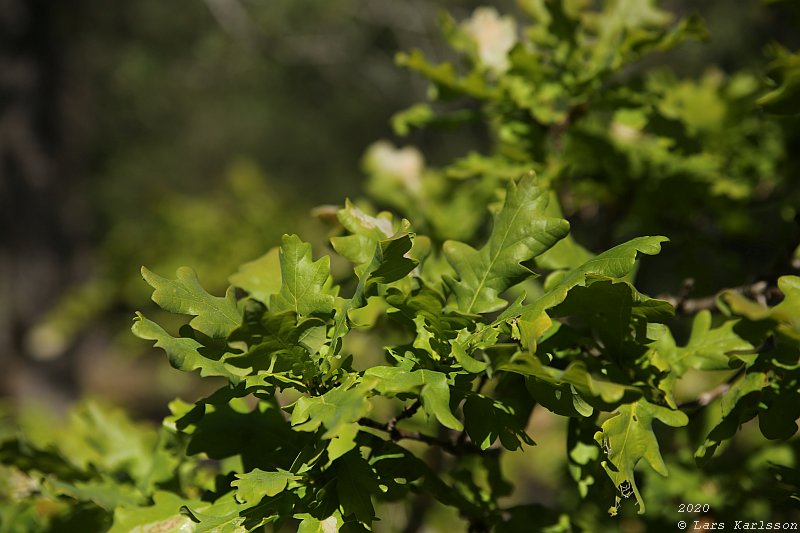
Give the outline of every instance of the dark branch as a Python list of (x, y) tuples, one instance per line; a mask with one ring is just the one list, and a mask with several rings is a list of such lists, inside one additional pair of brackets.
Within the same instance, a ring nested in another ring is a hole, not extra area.
[[(690, 278), (685, 280), (681, 288), (677, 295), (660, 295), (658, 298), (669, 302), (675, 309), (677, 315), (692, 315), (704, 310), (715, 310), (717, 306), (717, 295), (695, 298), (688, 298), (694, 287), (694, 280)], [(767, 305), (768, 299), (779, 298), (780, 292), (777, 287), (769, 285), (764, 281), (760, 281), (752, 284), (740, 286), (729, 289), (755, 300), (763, 305)]]
[(436, 446), (449, 453), (456, 456), (460, 455), (484, 453), (485, 452), (473, 443), (469, 442), (457, 442), (447, 439), (439, 438), (427, 435), (417, 432), (409, 432), (400, 430), (395, 427), (390, 429), (389, 422), (383, 423), (367, 418), (362, 418), (357, 422), (362, 426), (388, 432), (393, 441), (406, 440), (413, 440), (426, 443), (431, 446)]
[(402, 412), (390, 420), (387, 424), (386, 430), (393, 434), (398, 431), (396, 427), (398, 422), (404, 419), (412, 417), (418, 410), (421, 406), (421, 402), (418, 398), (416, 401), (409, 406), (405, 407)]

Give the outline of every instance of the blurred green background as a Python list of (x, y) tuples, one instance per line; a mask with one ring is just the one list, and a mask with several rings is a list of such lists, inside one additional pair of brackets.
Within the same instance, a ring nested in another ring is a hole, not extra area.
[[(0, 9), (3, 101), (0, 143), (4, 158), (0, 188), (3, 239), (0, 251), (0, 395), (64, 405), (89, 390), (153, 415), (164, 409), (164, 401), (184, 386), (173, 373), (153, 385), (153, 374), (167, 363), (150, 355), (127, 332), (132, 311), (148, 306), (148, 292), (137, 271), (142, 264), (168, 275), (179, 265), (191, 265), (209, 289), (219, 291), (239, 264), (259, 256), (289, 231), (319, 243), (325, 235), (307, 214), (313, 206), (360, 194), (359, 160), (367, 144), (391, 134), (388, 118), (394, 112), (424, 97), (425, 84), (393, 63), (396, 51), (417, 46), (437, 55), (446, 48), (436, 29), (437, 12), (445, 8), (464, 18), (478, 2), (309, 1), (285, 0), (265, 2), (219, 0), (167, 3), (156, 0), (126, 2), (112, 7), (94, 0), (69, 2), (10, 0)], [(430, 148), (443, 151), (445, 142), (432, 138)]]
[[(154, 354), (128, 332), (133, 309), (156, 315), (138, 271), (141, 265), (168, 276), (180, 265), (192, 265), (208, 290), (219, 294), (238, 265), (261, 255), (289, 231), (322, 247), (327, 229), (308, 215), (311, 208), (363, 194), (361, 160), (366, 148), (379, 138), (418, 146), (433, 165), (487, 143), (484, 130), (414, 132), (409, 138), (394, 139), (389, 120), (392, 114), (424, 99), (427, 86), (420, 78), (393, 65), (395, 53), (417, 47), (433, 59), (444, 60), (451, 54), (437, 28), (437, 13), (444, 9), (461, 21), (483, 2), (455, 0), (397, 2), (393, 0), (225, 0), (185, 1), (133, 0), (112, 5), (98, 0), (3, 0), (0, 4), (0, 290), (0, 396), (14, 403), (39, 402), (62, 411), (83, 394), (99, 395), (143, 418), (158, 420), (166, 413), (166, 402), (179, 394), (194, 400), (205, 388), (198, 380), (171, 370), (161, 354)], [(672, 1), (663, 5), (680, 16), (697, 9), (709, 25), (710, 43), (683, 45), (679, 50), (648, 58), (646, 67), (669, 66), (681, 75), (700, 76), (711, 64), (727, 72), (764, 68), (764, 48), (774, 39), (795, 50), (800, 46), (796, 10), (791, 4), (750, 0)], [(545, 436), (562, 432), (561, 421), (541, 413), (535, 436), (543, 452), (509, 458), (509, 470), (528, 473), (519, 467), (523, 462), (538, 474), (523, 481), (528, 492), (544, 503), (559, 501), (556, 491), (563, 476), (562, 443)], [(502, 12), (517, 12), (514, 1), (492, 2)], [(800, 148), (796, 130), (785, 151), (793, 156)], [(797, 158), (789, 158), (789, 176), (797, 178)], [(591, 226), (578, 227), (577, 234), (591, 235)], [(664, 271), (678, 260), (666, 258)]]

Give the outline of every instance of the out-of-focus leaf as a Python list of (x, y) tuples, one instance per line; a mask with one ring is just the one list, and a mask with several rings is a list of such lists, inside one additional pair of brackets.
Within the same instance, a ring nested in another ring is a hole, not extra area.
[(181, 507), (185, 505), (194, 506), (200, 503), (182, 498), (173, 493), (164, 491), (157, 491), (153, 496), (153, 504), (145, 506), (120, 506), (115, 509), (113, 525), (108, 533), (129, 533), (133, 532), (150, 533), (186, 533), (195, 531), (194, 524), (190, 518), (181, 513)]
[(770, 76), (776, 79), (777, 85), (757, 100), (757, 104), (761, 106), (767, 111), (771, 113), (793, 115), (800, 113), (800, 53), (791, 54), (785, 53), (780, 57), (776, 59), (770, 64), (768, 69)]
[(274, 247), (261, 257), (240, 266), (237, 272), (228, 278), (231, 284), (248, 292), (251, 297), (265, 304), (269, 303), (270, 297), (280, 291), (282, 282), (279, 249), (278, 247)]

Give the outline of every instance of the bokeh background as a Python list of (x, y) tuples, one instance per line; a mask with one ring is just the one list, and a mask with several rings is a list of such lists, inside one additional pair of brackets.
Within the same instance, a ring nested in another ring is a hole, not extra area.
[[(426, 82), (393, 64), (395, 53), (417, 47), (434, 59), (445, 60), (451, 53), (437, 30), (437, 12), (447, 10), (459, 21), (484, 2), (461, 0), (314, 0), (196, 0), (192, 1), (132, 0), (111, 4), (97, 0), (0, 0), (0, 396), (9, 404), (38, 403), (62, 412), (84, 394), (102, 397), (144, 419), (161, 420), (168, 400), (180, 395), (193, 401), (206, 389), (199, 379), (171, 370), (164, 358), (128, 332), (134, 309), (157, 315), (138, 270), (141, 265), (168, 276), (180, 265), (192, 265), (209, 291), (220, 293), (239, 263), (259, 257), (289, 231), (321, 245), (327, 229), (308, 214), (317, 205), (336, 204), (363, 194), (362, 158), (367, 147), (380, 138), (418, 146), (430, 163), (438, 164), (488, 141), (480, 128), (451, 135), (431, 131), (415, 132), (408, 138), (396, 139), (390, 126), (391, 115), (425, 98)], [(648, 67), (669, 66), (681, 75), (700, 76), (711, 64), (727, 72), (763, 68), (765, 46), (776, 39), (795, 51), (800, 45), (797, 15), (790, 2), (774, 3), (757, 0), (664, 1), (664, 6), (679, 15), (698, 10), (709, 26), (711, 42), (690, 44), (648, 60)], [(526, 485), (543, 502), (558, 500), (552, 491), (563, 465), (548, 459), (562, 454), (563, 443), (537, 438), (543, 451), (524, 462), (539, 474)], [(502, 12), (517, 12), (514, 1), (492, 2)], [(544, 433), (554, 420), (535, 420)]]

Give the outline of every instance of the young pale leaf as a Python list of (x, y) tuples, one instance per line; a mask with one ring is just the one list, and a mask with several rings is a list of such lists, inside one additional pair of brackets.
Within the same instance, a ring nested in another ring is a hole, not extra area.
[(298, 527), (297, 533), (337, 533), (339, 529), (338, 526), (338, 522), (335, 516), (331, 516), (323, 520), (319, 520), (309, 515), (296, 515), (295, 518), (303, 518)]
[(328, 315), (333, 311), (334, 297), (326, 288), (330, 275), (330, 260), (327, 255), (314, 262), (312, 258), (312, 249), (310, 244), (303, 242), (297, 235), (283, 235), (279, 256), (281, 271), (281, 287), (279, 292), (270, 296), (270, 312), (292, 311), (302, 318), (311, 315)]
[(285, 490), (287, 486), (290, 482), (296, 481), (301, 478), (289, 471), (278, 469), (277, 471), (267, 472), (256, 468), (252, 471), (244, 474), (236, 474), (237, 480), (232, 482), (231, 486), (236, 488), (236, 499), (241, 503), (247, 503), (251, 505), (257, 504), (266, 496), (272, 497)]
[(639, 514), (645, 514), (645, 505), (634, 479), (634, 468), (641, 459), (645, 459), (655, 471), (664, 476), (669, 474), (662, 458), (657, 441), (652, 428), (652, 422), (656, 419), (672, 427), (680, 427), (688, 424), (688, 418), (685, 413), (649, 403), (643, 399), (636, 402), (620, 406), (614, 414), (602, 424), (602, 430), (594, 438), (606, 447), (608, 460), (601, 463), (616, 487), (629, 483), (639, 505)]
[(726, 291), (721, 294), (720, 298), (732, 312), (753, 321), (771, 321), (776, 323), (778, 332), (795, 341), (800, 341), (800, 276), (782, 276), (778, 281), (778, 288), (784, 295), (784, 299), (774, 307), (770, 308), (749, 300), (735, 291)]
[(196, 274), (190, 267), (180, 267), (176, 272), (177, 280), (170, 280), (157, 275), (143, 266), (141, 272), (145, 280), (154, 289), (152, 300), (166, 311), (195, 316), (189, 323), (196, 330), (213, 338), (225, 338), (241, 323), (241, 316), (237, 307), (233, 289), (229, 287), (225, 297), (216, 297), (206, 292), (200, 284)]
[(277, 294), (281, 288), (281, 273), (279, 248), (275, 247), (259, 258), (241, 265), (236, 273), (227, 278), (231, 284), (248, 292), (250, 296), (267, 305), (272, 294)]
[(457, 272), (459, 279), (446, 278), (447, 283), (455, 295), (458, 309), (466, 313), (485, 313), (500, 310), (508, 303), (499, 297), (500, 293), (531, 275), (530, 270), (520, 264), (541, 254), (569, 233), (569, 225), (566, 220), (546, 216), (545, 211), (548, 201), (548, 191), (539, 188), (534, 175), (525, 175), (518, 183), (509, 181), (504, 205), (496, 216), (489, 240), (479, 252), (467, 244), (456, 241), (446, 241), (443, 248), (446, 258)]
[(394, 233), (391, 218), (386, 216), (373, 217), (363, 212), (348, 200), (346, 200), (345, 208), (337, 211), (337, 218), (344, 227), (351, 235), (331, 237), (331, 243), (335, 251), (357, 265), (368, 263), (374, 256), (375, 245), (382, 240), (389, 238)]
[(137, 312), (131, 329), (136, 336), (143, 339), (156, 341), (155, 347), (162, 348), (166, 353), (170, 363), (174, 368), (187, 372), (191, 372), (199, 369), (201, 377), (214, 376), (221, 376), (226, 378), (234, 384), (238, 384), (244, 376), (248, 374), (250, 369), (237, 368), (216, 360), (205, 357), (198, 352), (204, 347), (196, 340), (189, 338), (179, 338), (173, 337), (157, 324), (144, 317), (141, 313)]

